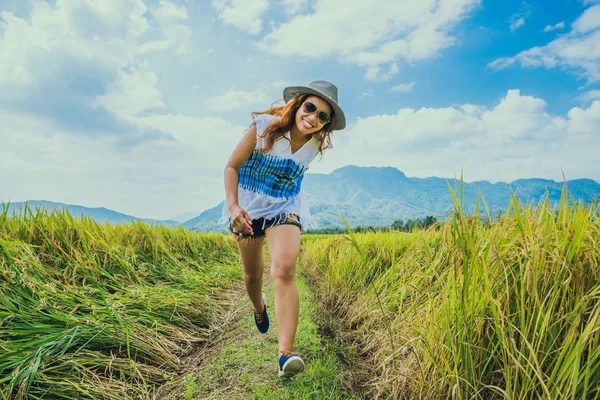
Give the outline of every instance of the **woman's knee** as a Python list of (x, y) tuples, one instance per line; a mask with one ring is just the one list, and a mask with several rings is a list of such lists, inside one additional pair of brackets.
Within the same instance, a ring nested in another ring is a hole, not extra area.
[(296, 263), (289, 261), (287, 262), (272, 262), (271, 267), (271, 275), (273, 280), (282, 282), (287, 283), (295, 281)]
[(254, 265), (250, 267), (248, 267), (244, 266), (244, 278), (246, 281), (253, 282), (258, 281), (262, 278), (264, 271), (264, 267), (261, 263), (260, 265)]

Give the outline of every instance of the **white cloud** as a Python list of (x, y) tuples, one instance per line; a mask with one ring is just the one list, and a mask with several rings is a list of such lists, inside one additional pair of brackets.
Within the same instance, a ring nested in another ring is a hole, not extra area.
[(464, 115), (473, 116), (481, 116), (486, 110), (486, 108), (482, 106), (475, 105), (469, 104), (464, 104), (460, 106), (460, 109), (466, 114)]
[[(23, 19), (9, 12), (0, 12), (0, 16), (5, 22), (0, 28), (4, 32), (0, 37), (0, 84), (31, 84), (52, 73), (60, 71), (47, 71), (48, 67), (60, 70), (61, 58), (74, 57), (96, 63), (108, 68), (114, 68), (126, 64), (130, 58), (131, 44), (136, 43), (138, 39), (150, 26), (143, 16), (146, 9), (142, 2), (136, 1), (108, 1), (100, 3), (85, 1), (66, 0), (58, 3), (55, 8), (44, 2), (35, 2), (29, 20)], [(40, 64), (47, 68), (39, 75)]]
[(225, 111), (237, 109), (248, 106), (253, 103), (265, 103), (267, 100), (266, 94), (261, 90), (251, 92), (247, 92), (238, 90), (231, 90), (220, 95), (209, 98), (209, 104), (211, 109), (217, 111)]
[(506, 68), (516, 62), (520, 63), (522, 67), (534, 68), (541, 67), (551, 68), (558, 67), (568, 70), (576, 71), (580, 77), (588, 79), (588, 83), (600, 81), (600, 4), (588, 8), (573, 24), (570, 32), (541, 47), (536, 47), (523, 51), (515, 56), (500, 58), (488, 64), (488, 67), (496, 69)]
[(373, 89), (369, 89), (366, 91), (361, 93), (359, 96), (360, 99), (364, 99), (369, 97), (373, 97), (375, 94), (375, 93)]
[(267, 0), (212, 0), (211, 4), (219, 14), (219, 17), (224, 23), (232, 25), (241, 30), (251, 34), (258, 34), (262, 29), (262, 24), (261, 17), (268, 8), (269, 5)]
[(272, 103), (282, 99), (283, 95), (281, 89), (289, 85), (289, 83), (282, 81), (264, 83), (258, 82), (259, 89), (248, 91), (232, 89), (220, 95), (214, 96), (208, 99), (208, 105), (210, 109), (219, 112), (235, 110), (254, 111), (262, 110), (268, 107)]
[[(106, 69), (117, 69), (125, 66), (136, 59), (138, 54), (147, 52), (149, 47), (156, 49), (178, 48), (189, 39), (189, 28), (182, 25), (169, 24), (159, 29), (153, 28), (145, 17), (147, 9), (141, 0), (107, 0), (100, 2), (89, 0), (62, 0), (53, 6), (45, 2), (35, 2), (29, 18), (21, 18), (10, 12), (0, 12), (0, 17), (4, 22), (0, 27), (0, 84), (31, 84), (45, 78), (52, 79), (50, 75), (61, 73), (65, 62), (75, 58), (80, 62), (85, 60)], [(161, 2), (162, 8), (157, 9), (163, 16), (171, 3)], [(159, 41), (147, 41), (148, 36), (159, 37)], [(154, 42), (165, 41), (159, 46)]]
[[(7, 111), (0, 109), (0, 126), (2, 126), (2, 139), (4, 144), (4, 140), (13, 137), (16, 139), (16, 134), (21, 132), (30, 133), (34, 133), (38, 136), (42, 136), (49, 137), (53, 136), (56, 129), (52, 121), (35, 115), (31, 113), (16, 113)], [(26, 149), (27, 143), (25, 142), (20, 142), (23, 143), (23, 148)], [(14, 132), (14, 135), (10, 135), (9, 132)], [(7, 155), (8, 151), (3, 154)], [(0, 146), (0, 150), (4, 149)], [(15, 155), (20, 153), (19, 151)]]
[(579, 99), (578, 100), (585, 102), (596, 100), (600, 100), (600, 90), (592, 90), (577, 98)]
[[(118, 138), (113, 135), (80, 136), (56, 128), (51, 121), (29, 114), (17, 114), (0, 110), (0, 126), (5, 128), (0, 151), (3, 167), (0, 171), (0, 200), (46, 199), (95, 207), (101, 206), (141, 217), (166, 218), (182, 210), (203, 210), (215, 205), (224, 198), (223, 167), (247, 126), (230, 124), (226, 119), (212, 117), (200, 118), (177, 114), (161, 115), (146, 113), (131, 117), (131, 124), (145, 131), (156, 131), (162, 134), (159, 138), (127, 148), (118, 146)], [(512, 90), (493, 108), (470, 104), (443, 108), (399, 109), (397, 113), (359, 118), (344, 131), (334, 134), (334, 149), (325, 153), (324, 161), (311, 164), (311, 172), (327, 172), (349, 163), (365, 166), (394, 166), (413, 176), (423, 177), (432, 176), (451, 177), (464, 169), (466, 180), (508, 181), (526, 177), (561, 179), (561, 167), (569, 178), (587, 177), (598, 180), (597, 156), (600, 140), (597, 129), (600, 124), (600, 101), (594, 101), (587, 107), (574, 107), (564, 117), (548, 114), (544, 100)], [(131, 70), (114, 89), (151, 85), (152, 77), (142, 70)]]
[(285, 12), (288, 16), (292, 16), (306, 9), (309, 3), (309, 0), (282, 0), (282, 4), (285, 10)]
[(388, 68), (387, 72), (381, 72), (381, 68), (377, 66), (372, 66), (367, 69), (365, 76), (365, 80), (369, 81), (380, 82), (384, 82), (388, 81), (392, 78), (397, 75), (398, 71), (399, 71), (397, 63), (392, 63)]
[(517, 29), (525, 24), (525, 20), (522, 16), (521, 18), (519, 18), (510, 25), (510, 30), (512, 31)]
[(160, 92), (156, 87), (158, 78), (154, 73), (146, 71), (143, 66), (139, 68), (130, 68), (128, 71), (120, 70), (117, 79), (108, 86), (106, 93), (98, 97), (92, 102), (92, 106), (104, 108), (113, 114), (118, 116), (123, 119), (136, 116), (147, 110), (163, 108), (165, 105)]
[(481, 2), (477, 0), (448, 0), (434, 1), (408, 0), (401, 2), (368, 0), (344, 3), (342, 8), (337, 0), (317, 0), (314, 4), (312, 13), (299, 15), (275, 28), (272, 32), (266, 35), (258, 45), (262, 49), (279, 55), (288, 56), (298, 55), (310, 59), (329, 57), (337, 57), (344, 61), (366, 67), (365, 79), (375, 81), (384, 81), (390, 79), (397, 71), (397, 61), (402, 60), (410, 63), (433, 58), (443, 49), (456, 44), (458, 40), (450, 34), (452, 28)]
[(407, 93), (411, 92), (414, 88), (415, 84), (415, 82), (409, 82), (411, 83), (406, 83), (393, 86), (391, 89), (392, 92)]
[(580, 33), (585, 33), (597, 29), (600, 25), (600, 5), (596, 5), (598, 6), (593, 6), (585, 10), (583, 14), (574, 22), (572, 26), (574, 31)]
[(501, 69), (508, 67), (516, 62), (517, 61), (513, 58), (498, 58), (492, 62), (487, 65), (489, 68), (498, 70)]
[(510, 90), (502, 100), (493, 108), (469, 104), (458, 107), (439, 108), (401, 109), (395, 114), (360, 118), (345, 131), (334, 135), (334, 149), (325, 155), (324, 160), (311, 167), (311, 172), (327, 172), (346, 164), (350, 158), (356, 166), (395, 166), (411, 176), (423, 177), (432, 176), (451, 177), (459, 174), (463, 168), (466, 180), (510, 181), (528, 177), (541, 177), (560, 180), (563, 168), (568, 179), (586, 177), (598, 180), (600, 175), (596, 166), (596, 149), (600, 147), (600, 135), (596, 134), (600, 121), (600, 101), (595, 101), (587, 108), (573, 108), (564, 116), (551, 115), (546, 110), (546, 103), (543, 99), (522, 95), (519, 90)]
[(520, 11), (512, 15), (510, 19), (510, 30), (513, 31), (517, 29), (525, 24), (525, 19), (530, 15), (531, 11), (531, 6), (527, 2), (523, 1), (520, 8)]
[[(7, 107), (16, 112), (43, 108), (48, 118), (54, 121), (59, 128), (73, 132), (79, 129), (82, 135), (92, 135), (95, 130), (112, 129), (121, 133), (125, 143), (127, 135), (143, 138), (124, 124), (115, 122), (115, 118), (125, 121), (129, 117), (148, 110), (165, 106), (158, 88), (157, 76), (141, 58), (152, 51), (167, 51), (174, 55), (184, 52), (191, 36), (191, 30), (180, 22), (185, 18), (185, 8), (163, 1), (152, 12), (162, 18), (160, 26), (155, 26), (146, 19), (149, 11), (141, 0), (108, 0), (100, 2), (92, 0), (62, 0), (53, 4), (45, 2), (34, 2), (28, 15), (20, 16), (0, 10), (1, 23), (0, 28), (0, 108)], [(71, 113), (63, 112), (67, 107)]]
[(564, 29), (565, 26), (564, 21), (562, 21), (554, 25), (548, 25), (544, 28), (543, 32), (548, 32), (560, 29)]
[(182, 24), (173, 24), (164, 27), (162, 32), (163, 34), (163, 38), (158, 40), (151, 41), (144, 43), (139, 47), (138, 51), (140, 55), (143, 55), (150, 52), (167, 50), (170, 49), (175, 49), (175, 54), (183, 54), (187, 53), (187, 49), (192, 36), (192, 32), (190, 28)]
[(167, 0), (160, 0), (158, 8), (152, 10), (153, 17), (162, 22), (170, 20), (187, 20), (189, 15), (185, 6), (178, 6), (174, 4)]
[(108, 140), (106, 135), (87, 137), (56, 129), (51, 122), (32, 115), (7, 113), (0, 110), (0, 125), (7, 129), (8, 134), (3, 133), (0, 157), (3, 161), (0, 171), (0, 200), (14, 202), (29, 199), (43, 199), (93, 207), (104, 207), (140, 217), (167, 218), (182, 210), (202, 211), (215, 205), (224, 199), (223, 170), (233, 148), (241, 138), (246, 127), (233, 125), (221, 118), (196, 118), (179, 115), (155, 115), (137, 118), (137, 123), (164, 133), (164, 140), (145, 142), (127, 149), (117, 146), (116, 140)]
[[(143, 3), (137, 0), (62, 0), (33, 3), (30, 14), (1, 12), (0, 21), (0, 200), (37, 198), (109, 208), (143, 217), (165, 218), (184, 210), (202, 210), (215, 205), (224, 197), (222, 169), (250, 121), (249, 112), (266, 109), (272, 100), (280, 99), (285, 82), (257, 82), (257, 76), (284, 77), (285, 62), (267, 69), (257, 54), (244, 76), (223, 78), (233, 70), (224, 66), (223, 60), (246, 62), (249, 54), (235, 48), (228, 53), (229, 38), (210, 36), (210, 16), (190, 13), (175, 0)], [(561, 116), (548, 114), (545, 101), (512, 90), (493, 108), (472, 104), (441, 108), (402, 109), (395, 113), (349, 121), (348, 129), (334, 134), (335, 149), (325, 154), (324, 163), (311, 164), (311, 173), (348, 165), (348, 158), (361, 165), (393, 165), (413, 176), (450, 176), (464, 165), (467, 178), (506, 180), (528, 176), (559, 177), (561, 165), (569, 177), (599, 177), (596, 164), (600, 118), (599, 94), (591, 90), (581, 96), (582, 105)], [(334, 9), (332, 0), (276, 0), (297, 9), (288, 22), (274, 28), (283, 36), (262, 39), (286, 55), (283, 44), (298, 43), (286, 50), (302, 59), (325, 57), (364, 67), (365, 79), (389, 83), (389, 88), (407, 91), (414, 88), (413, 81), (394, 86), (404, 62), (411, 64), (437, 56), (444, 48), (460, 43), (452, 34), (452, 28), (478, 4), (478, 0), (385, 2), (368, 0), (364, 6), (351, 3)], [(593, 38), (598, 30), (592, 15), (577, 21), (563, 43), (554, 50), (539, 47), (489, 64), (498, 69), (517, 62), (525, 66), (566, 67), (565, 60), (587, 60), (585, 72), (594, 69), (593, 42), (577, 47), (574, 39)], [(214, 2), (223, 21), (239, 14), (225, 11), (247, 3), (228, 1)], [(230, 119), (192, 116), (214, 111), (245, 116), (248, 120), (233, 125)], [(240, 30), (260, 30), (267, 15), (264, 11)], [(375, 94), (372, 88), (361, 93), (356, 87), (354, 95), (363, 100)], [(64, 114), (80, 124), (73, 127), (63, 125)], [(108, 126), (92, 126), (98, 121), (113, 120)], [(227, 81), (225, 91), (217, 91)], [(173, 57), (186, 52), (188, 57)], [(186, 62), (191, 68), (179, 68)]]

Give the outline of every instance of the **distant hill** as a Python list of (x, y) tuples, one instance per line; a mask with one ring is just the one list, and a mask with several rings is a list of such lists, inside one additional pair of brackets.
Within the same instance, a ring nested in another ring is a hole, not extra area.
[(225, 229), (223, 225), (218, 224), (218, 222), (221, 217), (221, 213), (223, 205), (223, 201), (216, 206), (210, 209), (205, 211), (196, 217), (187, 221), (183, 223), (183, 227), (194, 230), (211, 231), (219, 231)]
[(76, 216), (87, 215), (102, 223), (106, 221), (112, 224), (121, 223), (127, 223), (133, 220), (139, 220), (149, 224), (173, 227), (180, 225), (179, 222), (171, 220), (158, 220), (142, 218), (138, 218), (101, 207), (99, 208), (91, 208), (80, 206), (42, 200), (33, 200), (26, 202), (22, 202), (10, 203), (9, 208), (9, 215), (23, 212), (25, 208), (26, 203), (33, 212), (38, 208), (44, 208), (50, 211), (57, 209), (61, 210), (66, 208), (71, 215)]
[(176, 215), (168, 219), (171, 220), (176, 221), (182, 223), (194, 218), (198, 215), (198, 212), (185, 212)]
[[(347, 166), (336, 170), (329, 174), (305, 174), (303, 187), (309, 201), (311, 213), (315, 217), (319, 228), (343, 227), (340, 211), (344, 214), (351, 226), (388, 226), (398, 219), (403, 220), (421, 218), (431, 215), (435, 216), (438, 220), (446, 218), (453, 208), (453, 201), (448, 187), (449, 183), (459, 195), (460, 180), (435, 177), (423, 178), (410, 178), (398, 169), (390, 167), (365, 167)], [(505, 211), (509, 205), (511, 188), (523, 203), (538, 203), (547, 192), (550, 202), (559, 202), (564, 182), (534, 178), (516, 180), (510, 183), (499, 182), (494, 184), (487, 181), (463, 182), (463, 205), (466, 212), (473, 213), (479, 189), (482, 194), (493, 216), (497, 216), (499, 211)], [(575, 179), (567, 182), (570, 196), (590, 203), (593, 198), (600, 198), (600, 183), (590, 179)], [(224, 226), (216, 224), (221, 214), (222, 203), (183, 224), (186, 228), (205, 231), (224, 230)], [(485, 210), (482, 203), (479, 210)]]
[[(311, 212), (320, 228), (344, 227), (340, 214), (342, 211), (352, 227), (361, 226), (389, 226), (395, 221), (422, 218), (431, 215), (440, 220), (446, 218), (454, 207), (448, 184), (458, 193), (460, 180), (435, 177), (423, 178), (410, 178), (398, 169), (390, 167), (365, 167), (347, 166), (326, 174), (306, 174), (302, 185), (309, 202)], [(507, 209), (512, 188), (522, 202), (536, 204), (547, 194), (551, 202), (559, 202), (563, 183), (544, 179), (533, 178), (516, 180), (510, 183), (481, 181), (463, 183), (463, 205), (466, 213), (473, 213), (479, 189), (482, 194), (493, 216)], [(223, 202), (182, 223), (172, 220), (159, 220), (139, 218), (103, 208), (91, 208), (47, 201), (28, 201), (29, 208), (43, 207), (50, 210), (67, 208), (72, 215), (88, 215), (99, 222), (120, 223), (138, 220), (151, 224), (175, 227), (180, 225), (191, 230), (206, 231), (225, 231), (225, 225), (219, 223)], [(568, 181), (569, 194), (575, 198), (588, 202), (600, 198), (600, 183), (590, 179), (577, 179)], [(9, 213), (21, 212), (25, 203), (10, 203)], [(184, 219), (187, 215), (181, 214), (178, 218)]]

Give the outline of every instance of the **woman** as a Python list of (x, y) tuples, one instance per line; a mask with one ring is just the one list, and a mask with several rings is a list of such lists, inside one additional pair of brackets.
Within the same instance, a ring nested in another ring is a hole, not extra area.
[(309, 208), (301, 188), (302, 179), (312, 160), (330, 146), (331, 132), (345, 128), (345, 115), (338, 103), (338, 93), (336, 85), (326, 81), (315, 81), (306, 86), (287, 87), (283, 91), (285, 105), (271, 108), (263, 112), (253, 113), (254, 120), (233, 152), (226, 166), (224, 175), (227, 200), (223, 208), (223, 218), (229, 221), (229, 229), (236, 239), (244, 270), (244, 283), (253, 306), (256, 326), (261, 333), (266, 333), (269, 328), (266, 297), (262, 290), (264, 264), (262, 252), (263, 239), (266, 237), (271, 263), (271, 271), (275, 292), (275, 304), (279, 349), (279, 377), (290, 377), (304, 370), (304, 362), (299, 354), (293, 352), (293, 344), (298, 322), (299, 308), (299, 298), (295, 278), (296, 264), (300, 248), (300, 235), (303, 230), (303, 225), (310, 221)]

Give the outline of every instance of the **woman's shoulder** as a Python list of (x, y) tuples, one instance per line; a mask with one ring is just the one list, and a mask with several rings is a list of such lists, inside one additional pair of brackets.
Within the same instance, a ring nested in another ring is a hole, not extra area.
[(253, 123), (260, 123), (267, 124), (273, 121), (280, 119), (280, 117), (274, 115), (268, 114), (255, 114), (251, 117), (253, 118)]
[(253, 120), (251, 125), (255, 123), (257, 130), (257, 134), (261, 134), (270, 123), (280, 118), (278, 117), (273, 115), (267, 114), (260, 114), (258, 115), (254, 115), (252, 116)]
[(269, 124), (276, 120), (280, 118), (269, 114), (260, 114), (258, 115), (252, 115), (253, 120), (250, 126), (255, 125), (256, 127), (257, 148), (262, 148), (265, 144), (264, 140), (263, 133)]

